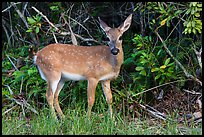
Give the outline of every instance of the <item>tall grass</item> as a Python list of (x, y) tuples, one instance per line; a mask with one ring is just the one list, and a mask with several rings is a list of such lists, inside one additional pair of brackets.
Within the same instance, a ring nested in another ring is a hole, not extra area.
[(63, 120), (58, 120), (52, 119), (49, 115), (49, 111), (45, 109), (37, 116), (33, 116), (30, 120), (20, 119), (16, 116), (8, 118), (9, 117), (2, 117), (2, 134), (5, 135), (24, 135), (22, 134), (31, 135), (86, 135), (90, 134), (105, 135), (117, 135), (140, 134), (144, 135), (159, 134), (202, 134), (202, 125), (190, 128), (186, 126), (184, 131), (179, 130), (178, 123), (170, 121), (162, 122), (156, 121), (150, 125), (149, 118), (145, 119), (141, 119), (131, 118), (132, 120), (129, 118), (122, 117), (122, 114), (118, 113), (114, 113), (114, 118), (110, 119), (109, 113), (104, 110), (101, 114), (97, 112), (93, 112), (90, 120), (87, 120), (86, 109), (78, 107), (74, 109), (67, 109), (65, 112), (66, 118)]

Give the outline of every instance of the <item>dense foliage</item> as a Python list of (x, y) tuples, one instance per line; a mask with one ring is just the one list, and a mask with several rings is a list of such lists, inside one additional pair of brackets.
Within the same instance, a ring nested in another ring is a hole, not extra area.
[[(112, 81), (111, 86), (113, 93), (113, 106), (115, 111), (121, 111), (125, 115), (132, 113), (131, 105), (136, 102), (150, 103), (155, 100), (155, 96), (159, 94), (160, 85), (175, 81), (176, 86), (187, 89), (192, 88), (186, 83), (190, 78), (193, 86), (201, 86), (202, 82), (200, 80), (202, 75), (202, 71), (197, 52), (201, 53), (202, 17), (202, 2), (103, 2), (40, 2), (3, 2), (2, 5), (2, 69), (2, 95), (3, 115), (12, 115), (7, 112), (14, 111), (25, 116), (29, 116), (43, 110), (43, 109), (48, 108), (45, 96), (46, 88), (46, 82), (42, 80), (36, 68), (33, 64), (31, 55), (29, 51), (31, 44), (36, 52), (48, 44), (57, 42), (64, 43), (76, 43), (79, 45), (89, 46), (101, 44), (106, 44), (106, 39), (99, 26), (98, 17), (100, 17), (111, 26), (117, 27), (129, 14), (133, 14), (133, 19), (131, 27), (123, 36), (124, 60), (120, 75), (115, 81)], [(60, 94), (60, 104), (63, 110), (69, 106), (73, 109), (82, 105), (87, 105), (86, 89), (87, 85), (87, 81), (75, 83), (71, 82), (67, 82)], [(108, 108), (107, 106), (103, 107), (102, 106), (106, 105), (102, 92), (100, 84), (97, 88), (95, 105), (92, 111), (100, 111), (100, 108)], [(144, 91), (157, 86), (156, 95), (151, 90), (150, 95), (146, 95)], [(17, 100), (24, 100), (24, 103), (20, 103), (16, 106)], [(68, 35), (61, 35), (66, 33)], [(39, 12), (34, 9), (35, 7)]]

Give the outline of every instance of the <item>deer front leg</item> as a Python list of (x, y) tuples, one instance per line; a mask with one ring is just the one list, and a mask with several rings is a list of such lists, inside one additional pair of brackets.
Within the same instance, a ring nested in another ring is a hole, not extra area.
[(90, 120), (91, 114), (91, 110), (93, 106), (95, 99), (95, 93), (96, 87), (98, 83), (98, 80), (94, 79), (95, 78), (91, 78), (89, 79), (88, 80), (88, 86), (87, 90), (88, 104), (88, 117)]
[(108, 81), (103, 81), (101, 82), (102, 84), (103, 91), (105, 95), (107, 103), (109, 107), (110, 115), (112, 119), (112, 95), (110, 87), (110, 80), (106, 80)]

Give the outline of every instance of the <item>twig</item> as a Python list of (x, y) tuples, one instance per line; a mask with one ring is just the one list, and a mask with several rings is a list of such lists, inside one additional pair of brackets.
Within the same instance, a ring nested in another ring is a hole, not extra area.
[(28, 2), (26, 2), (23, 8), (22, 13), (24, 16), (24, 13), (28, 4)]
[(142, 94), (146, 92), (160, 87), (174, 83), (180, 82), (184, 81), (191, 80), (193, 79), (188, 79), (184, 80), (180, 80), (174, 81), (160, 85), (154, 87), (139, 93), (135, 94), (135, 96), (140, 95), (138, 94)]
[(196, 50), (195, 45), (193, 42), (194, 46), (194, 48), (193, 49), (197, 57), (197, 59), (201, 69), (202, 69), (202, 62), (201, 58), (202, 50), (202, 45), (199, 52)]
[(16, 105), (11, 108), (2, 113), (2, 117), (4, 115), (19, 105)]
[(55, 31), (59, 31), (60, 30), (56, 27), (55, 26), (54, 24), (50, 22), (48, 18), (44, 15), (42, 14), (43, 13), (39, 11), (39, 10), (32, 6), (33, 9), (43, 17), (44, 17), (49, 24), (57, 30)]
[(68, 17), (68, 18), (75, 22), (80, 26), (86, 30), (88, 35), (92, 38), (92, 37), (89, 32), (87, 28), (85, 27), (79, 22), (69, 16)]
[(22, 36), (19, 31), (19, 29), (15, 26), (16, 29), (20, 37), (18, 39), (22, 41), (23, 43), (24, 46), (25, 44), (25, 40), (22, 40)]
[[(27, 103), (27, 101), (24, 98), (20, 100), (14, 98), (10, 98), (11, 100), (15, 101), (17, 104), (19, 104), (22, 108), (23, 110), (24, 111), (23, 107), (25, 107), (29, 109), (35, 113), (38, 114), (38, 112), (33, 108), (30, 105), (29, 103)], [(22, 106), (24, 106), (22, 107)]]
[(44, 15), (43, 16), (42, 12), (39, 11), (39, 10), (32, 6), (32, 8), (44, 18), (45, 18), (48, 23), (53, 27), (54, 27), (59, 34), (64, 35), (70, 35), (70, 32), (61, 32), (60, 29), (57, 28), (54, 24), (50, 22), (48, 18)]
[(21, 79), (20, 92), (21, 93), (22, 92), (23, 82), (23, 76)]
[[(162, 119), (162, 120), (166, 120), (166, 116), (155, 109), (147, 105), (145, 105), (145, 106), (141, 104), (139, 104), (144, 110), (148, 111), (153, 116), (157, 117), (158, 118)], [(149, 110), (148, 107), (150, 108)], [(152, 109), (150, 110), (150, 109)]]
[(2, 11), (2, 13), (8, 10), (13, 6), (21, 3), (22, 2), (16, 2), (18, 3), (13, 3), (8, 7)]
[(24, 104), (20, 104), (23, 112), (23, 116), (25, 117), (25, 111), (23, 105)]
[(17, 67), (15, 65), (7, 54), (6, 55), (7, 57), (15, 69), (16, 70), (18, 70), (19, 71)]
[(2, 24), (4, 31), (5, 31), (8, 42), (8, 45), (11, 45), (11, 41), (7, 30), (5, 26), (5, 21), (2, 17)]
[(6, 85), (4, 86), (8, 86), (7, 87), (9, 90), (11, 95), (13, 95), (13, 91), (11, 90), (10, 86)]
[[(33, 108), (32, 108), (30, 104), (28, 103), (27, 102), (24, 98), (20, 99), (11, 98), (10, 96), (6, 95), (5, 95), (8, 99), (13, 101), (19, 105), (22, 107), (22, 105), (23, 106), (29, 109), (33, 112), (37, 114), (39, 113)], [(6, 86), (10, 89), (11, 88), (7, 85), (4, 86)], [(24, 109), (22, 108), (23, 110), (24, 112)]]
[(74, 35), (79, 38), (83, 41), (91, 41), (101, 44), (103, 43), (98, 42), (98, 41), (91, 38), (84, 38), (81, 36), (77, 34)]
[(14, 40), (13, 36), (15, 36), (13, 30), (13, 28), (11, 16), (11, 11), (9, 9), (9, 13), (8, 11), (9, 15), (10, 28), (11, 36), (10, 37), (12, 40), (11, 46), (14, 46)]
[(168, 39), (177, 27), (177, 26), (180, 22), (185, 15), (186, 17), (185, 13), (181, 18), (178, 19), (180, 19), (176, 25), (174, 27), (167, 37), (166, 40)]
[(77, 45), (77, 41), (75, 36), (70, 25), (70, 20), (68, 24), (67, 20), (65, 18), (63, 13), (62, 12), (61, 16), (65, 22), (65, 24), (67, 24), (71, 33), (71, 39), (73, 44), (76, 45)]
[(53, 31), (52, 33), (56, 44), (57, 43), (58, 43), (56, 36), (55, 35)]
[[(25, 17), (24, 16), (17, 7), (18, 6), (14, 5), (13, 6), (20, 17), (24, 23), (27, 29), (29, 29), (30, 26), (28, 24)], [(39, 43), (35, 37), (33, 33), (30, 33), (32, 39), (36, 45), (39, 45)], [(13, 2), (10, 3), (13, 4)]]
[(198, 104), (200, 111), (202, 108), (202, 103), (200, 99), (197, 99), (196, 102)]
[[(71, 38), (72, 42), (74, 45), (78, 45), (77, 42), (76, 38), (74, 34), (70, 25), (70, 17), (69, 19), (69, 23), (67, 23), (66, 19), (65, 21), (67, 24), (71, 33)], [(75, 4), (71, 5), (69, 12), (70, 12), (68, 17), (72, 16), (71, 15), (71, 12), (74, 5)], [(63, 17), (65, 20), (64, 16), (63, 14)]]
[(184, 67), (173, 55), (167, 47), (165, 43), (161, 37), (156, 30), (154, 31), (155, 33), (158, 37), (162, 43), (166, 51), (172, 58), (179, 66), (183, 71), (186, 77), (189, 78), (193, 79), (194, 80), (200, 84), (202, 87), (202, 82), (198, 79), (192, 75), (188, 73), (186, 69)]
[(192, 90), (193, 91), (191, 91), (184, 89), (183, 90), (183, 91), (196, 95), (201, 95), (203, 93), (196, 92)]

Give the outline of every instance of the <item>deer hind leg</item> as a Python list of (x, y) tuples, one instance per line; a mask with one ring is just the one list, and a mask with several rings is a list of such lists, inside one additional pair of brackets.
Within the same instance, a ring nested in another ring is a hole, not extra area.
[(54, 95), (57, 88), (58, 82), (59, 84), (59, 79), (54, 81), (50, 81), (46, 82), (48, 83), (48, 89), (46, 93), (46, 97), (49, 107), (50, 108), (52, 117), (56, 119), (57, 118), (55, 112), (54, 105), (53, 107), (54, 101)]
[(61, 119), (65, 118), (65, 117), (60, 107), (58, 99), (58, 96), (60, 92), (64, 85), (64, 81), (61, 79), (57, 86), (57, 88), (54, 94), (54, 106), (58, 114)]
[(91, 110), (93, 106), (95, 99), (95, 93), (96, 87), (98, 83), (98, 80), (94, 79), (95, 78), (91, 78), (89, 79), (88, 80), (88, 86), (87, 90), (88, 104), (88, 117), (90, 120), (91, 114)]
[(110, 80), (106, 80), (108, 81), (103, 81), (101, 82), (102, 84), (103, 91), (105, 95), (107, 103), (109, 107), (110, 115), (112, 119), (112, 95), (110, 87)]

